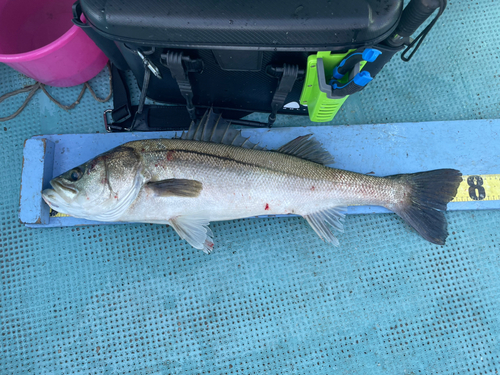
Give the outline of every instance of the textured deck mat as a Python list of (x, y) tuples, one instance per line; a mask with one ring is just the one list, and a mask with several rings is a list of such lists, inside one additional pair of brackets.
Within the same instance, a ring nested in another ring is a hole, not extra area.
[[(24, 139), (36, 134), (103, 131), (102, 111), (110, 105), (97, 103), (87, 93), (78, 107), (70, 112), (60, 110), (39, 92), (18, 119), (0, 124), (2, 176), (0, 180), (0, 270), (1, 374), (447, 374), (497, 374), (500, 366), (500, 211), (448, 213), (450, 237), (443, 248), (422, 241), (394, 215), (349, 215), (338, 249), (324, 244), (302, 218), (231, 221), (212, 224), (218, 248), (209, 256), (191, 248), (169, 228), (156, 225), (122, 225), (36, 230), (26, 228), (18, 223), (19, 190)], [(362, 94), (351, 96), (333, 122), (345, 124), (495, 118), (500, 117), (499, 27), (500, 8), (495, 1), (452, 1), (443, 17), (410, 64), (395, 58)], [(0, 64), (0, 94), (30, 82), (9, 68)], [(52, 93), (66, 103), (72, 102), (80, 89), (51, 89)], [(19, 96), (0, 105), (0, 117), (13, 112), (23, 100)], [(309, 125), (308, 119), (280, 116), (277, 125)], [(471, 163), (481, 163), (481, 158), (498, 158), (500, 147), (486, 150), (483, 155), (471, 155)], [(91, 82), (103, 97), (107, 92), (105, 71)], [(481, 129), (477, 138), (470, 142), (481, 142)]]

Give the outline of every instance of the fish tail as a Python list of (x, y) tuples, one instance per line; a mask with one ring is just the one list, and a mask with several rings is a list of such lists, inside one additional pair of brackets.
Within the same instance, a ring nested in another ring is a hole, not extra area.
[(452, 169), (440, 169), (420, 173), (390, 176), (387, 178), (399, 180), (406, 188), (406, 197), (402, 203), (387, 206), (399, 215), (425, 239), (435, 244), (444, 245), (448, 235), (446, 218), (443, 211), (446, 211), (447, 205), (457, 194), (457, 190), (462, 180), (462, 175), (460, 171)]

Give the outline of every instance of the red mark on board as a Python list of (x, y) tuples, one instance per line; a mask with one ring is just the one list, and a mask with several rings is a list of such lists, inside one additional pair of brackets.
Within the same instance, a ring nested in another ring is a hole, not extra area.
[(118, 196), (116, 195), (113, 197), (116, 199), (118, 199)]
[(266, 203), (265, 210), (269, 210), (269, 204)]
[(310, 190), (313, 191), (315, 190), (315, 186), (312, 186)]
[(175, 151), (168, 151), (167, 154), (167, 160), (170, 161), (173, 159), (173, 154), (174, 156)]

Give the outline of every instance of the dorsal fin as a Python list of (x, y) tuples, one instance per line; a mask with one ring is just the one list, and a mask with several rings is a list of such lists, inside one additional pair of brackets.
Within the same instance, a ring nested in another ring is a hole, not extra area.
[[(264, 150), (266, 148), (249, 141), (249, 137), (246, 138), (241, 135), (241, 130), (233, 129), (230, 127), (231, 123), (219, 114), (215, 114), (211, 108), (203, 116), (201, 120), (197, 122), (193, 121), (187, 131), (181, 134), (180, 139), (208, 142), (235, 146), (258, 150)], [(284, 153), (324, 165), (332, 164), (334, 160), (332, 156), (322, 147), (320, 143), (310, 135), (301, 136), (282, 146), (276, 152)]]
[(326, 151), (316, 139), (312, 138), (312, 134), (297, 137), (297, 138), (282, 146), (276, 151), (282, 153), (294, 156), (314, 162), (325, 165), (331, 164), (334, 162), (334, 158), (330, 154), (328, 151)]
[(258, 150), (264, 150), (265, 148), (249, 141), (249, 139), (242, 136), (240, 130), (230, 128), (231, 123), (219, 114), (215, 114), (211, 108), (210, 110), (205, 113), (199, 122), (192, 122), (187, 132), (183, 132), (180, 139), (217, 143), (220, 144), (231, 145)]

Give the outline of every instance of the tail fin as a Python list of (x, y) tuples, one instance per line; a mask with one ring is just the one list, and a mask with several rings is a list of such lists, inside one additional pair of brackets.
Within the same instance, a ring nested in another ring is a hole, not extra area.
[(401, 180), (409, 189), (409, 199), (406, 203), (394, 206), (389, 208), (395, 212), (417, 231), (423, 238), (435, 244), (444, 245), (448, 235), (447, 228), (447, 222), (443, 212), (447, 207), (447, 203), (453, 199), (462, 180), (462, 175), (460, 171), (452, 169), (441, 169), (412, 174), (388, 176), (388, 178)]

